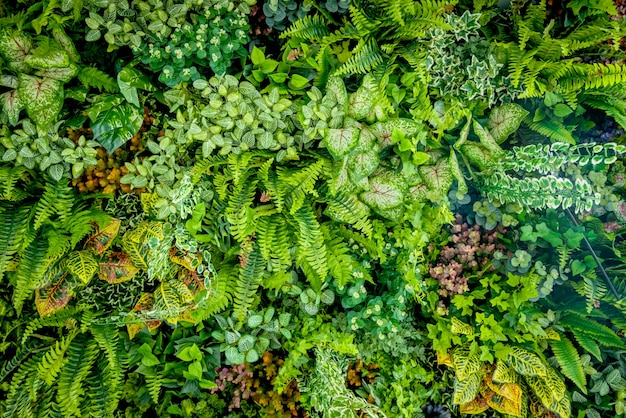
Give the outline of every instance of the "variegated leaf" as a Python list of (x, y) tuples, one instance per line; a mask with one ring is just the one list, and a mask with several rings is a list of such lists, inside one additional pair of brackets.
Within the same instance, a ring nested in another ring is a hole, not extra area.
[[(352, 149), (352, 153), (355, 154), (364, 153), (370, 151), (377, 144), (377, 139), (368, 127), (364, 124), (356, 123), (354, 127), (360, 131), (359, 138), (356, 146)], [(379, 151), (379, 149), (376, 150)]]
[(537, 355), (519, 347), (513, 347), (511, 351), (507, 355), (507, 361), (509, 364), (515, 371), (523, 376), (546, 376), (546, 367)]
[(20, 74), (18, 80), (19, 85), (18, 90), (20, 98), (24, 103), (29, 117), (39, 126), (46, 126), (55, 122), (63, 104), (63, 88), (60, 82), (51, 78), (40, 78), (24, 74)]
[(349, 167), (349, 173), (352, 180), (356, 184), (373, 173), (380, 164), (380, 159), (378, 153), (378, 145), (376, 147), (367, 152), (350, 156), (348, 157)]
[(497, 158), (499, 158), (504, 155), (504, 151), (498, 144), (492, 136), (491, 133), (475, 120), (474, 119), (473, 124), (474, 130), (479, 139), (481, 144), (490, 151), (491, 155)]
[(496, 368), (493, 374), (492, 378), (494, 382), (501, 383), (515, 383), (519, 380), (518, 376), (514, 370), (508, 366), (505, 362), (501, 360), (496, 360)]
[(486, 399), (482, 397), (477, 397), (471, 401), (460, 406), (460, 412), (463, 414), (479, 414), (487, 410), (489, 406)]
[(7, 29), (3, 30), (0, 30), (0, 55), (5, 58), (7, 67), (17, 73), (28, 71), (29, 67), (24, 62), (25, 58), (30, 54), (33, 48), (32, 39), (25, 33), (17, 29), (12, 30)]
[(329, 78), (326, 87), (326, 94), (335, 100), (339, 106), (345, 109), (348, 104), (348, 97), (345, 85), (341, 77), (335, 76)]
[(465, 323), (461, 321), (457, 318), (456, 317), (452, 317), (451, 324), (451, 332), (455, 334), (468, 335), (470, 335), (474, 333), (474, 327)]
[(202, 263), (202, 255), (199, 253), (192, 254), (186, 251), (182, 251), (175, 247), (170, 250), (169, 257), (172, 262), (181, 266), (188, 270), (195, 271), (197, 266)]
[(96, 228), (96, 232), (88, 238), (84, 246), (84, 250), (89, 250), (96, 254), (103, 254), (111, 245), (114, 239), (118, 236), (121, 220), (117, 219), (112, 219), (103, 229)]
[[(131, 340), (135, 335), (145, 327), (147, 326), (149, 331), (151, 331), (159, 327), (162, 321), (158, 320), (151, 320), (143, 322), (141, 321), (127, 324), (127, 331)], [(153, 306), (154, 298), (152, 293), (144, 293), (140, 298), (131, 311), (132, 313), (141, 314), (141, 312), (150, 311)]]
[(111, 284), (121, 283), (132, 279), (139, 270), (131, 261), (130, 257), (126, 253), (114, 251), (108, 251), (103, 256), (99, 264), (99, 269), (98, 278)]
[(378, 140), (382, 148), (393, 145), (392, 137), (394, 129), (401, 131), (406, 137), (412, 137), (418, 134), (423, 128), (422, 124), (410, 119), (397, 118), (384, 122), (378, 122), (371, 126), (371, 130), (372, 132)]
[(54, 68), (62, 68), (66, 67), (70, 64), (69, 55), (64, 50), (51, 48), (46, 50), (39, 48), (25, 58), (25, 63), (34, 69), (43, 70)]
[(178, 322), (180, 314), (185, 310), (187, 304), (193, 301), (193, 295), (189, 289), (180, 280), (170, 280), (166, 282), (161, 282), (160, 286), (154, 291), (154, 310), (161, 318), (174, 325)]
[(468, 351), (456, 349), (452, 356), (452, 357), (456, 375), (460, 380), (465, 380), (471, 375), (478, 374), (481, 368), (482, 363), (478, 354), (470, 354)]
[(14, 126), (18, 123), (19, 119), (19, 115), (24, 106), (20, 98), (17, 90), (11, 90), (0, 95), (0, 107), (2, 108), (2, 112), (6, 114), (10, 125)]
[(36, 290), (35, 304), (41, 318), (47, 316), (64, 308), (69, 302), (74, 293), (74, 289), (80, 285), (75, 277), (71, 275), (64, 268), (56, 267), (53, 272), (48, 278), (50, 283), (42, 288)]
[(452, 170), (447, 158), (441, 158), (433, 165), (423, 165), (418, 167), (418, 172), (426, 185), (436, 196), (446, 196), (452, 184), (454, 178)]
[(189, 290), (194, 297), (200, 292), (206, 289), (204, 279), (199, 276), (195, 271), (186, 269), (181, 269), (178, 277), (180, 281), (182, 281)]
[(509, 103), (494, 108), (490, 111), (488, 126), (491, 135), (497, 143), (501, 143), (517, 130), (524, 118), (528, 115), (528, 111), (527, 111), (519, 105), (514, 103)]
[(455, 378), (454, 384), (453, 403), (457, 405), (460, 405), (468, 403), (475, 399), (479, 393), (480, 385), (482, 377), (479, 373), (469, 375), (466, 379), (462, 380)]
[(73, 64), (69, 64), (68, 66), (60, 68), (52, 68), (36, 72), (36, 76), (37, 75), (41, 77), (54, 79), (65, 83), (69, 81), (73, 78), (78, 74), (79, 70), (77, 66)]
[(391, 179), (380, 177), (370, 177), (369, 182), (370, 189), (360, 195), (361, 200), (371, 207), (383, 210), (394, 208), (402, 204), (404, 195), (402, 189)]
[(88, 283), (98, 270), (99, 266), (98, 262), (93, 254), (90, 251), (83, 250), (79, 251), (72, 251), (68, 256), (66, 260), (66, 267), (67, 271), (78, 279), (84, 284)]
[(340, 159), (351, 151), (356, 145), (359, 138), (359, 130), (355, 128), (343, 128), (339, 129), (327, 129), (324, 138), (324, 145), (335, 160)]
[(348, 114), (352, 117), (358, 120), (362, 120), (366, 118), (370, 112), (374, 101), (373, 92), (364, 86), (360, 86), (355, 93), (350, 94), (349, 99), (349, 103)]

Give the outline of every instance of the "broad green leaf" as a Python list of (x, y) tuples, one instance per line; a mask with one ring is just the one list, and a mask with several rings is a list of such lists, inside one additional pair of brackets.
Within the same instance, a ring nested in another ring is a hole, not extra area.
[(372, 207), (382, 210), (390, 209), (398, 206), (402, 204), (404, 195), (403, 191), (399, 184), (392, 179), (380, 177), (370, 177), (369, 182), (370, 189), (360, 195), (362, 201)]
[(138, 132), (142, 125), (143, 121), (143, 114), (142, 109), (131, 104), (116, 95), (105, 98), (103, 104), (100, 104), (100, 110), (95, 118), (92, 117), (93, 111), (88, 111), (92, 120), (91, 126), (95, 140), (97, 141), (111, 153), (129, 140)]
[(111, 284), (118, 284), (132, 279), (139, 270), (135, 265), (133, 265), (128, 254), (116, 251), (109, 251), (104, 253), (99, 263), (99, 267), (98, 278)]
[(480, 141), (481, 145), (488, 149), (492, 156), (498, 158), (505, 154), (502, 149), (488, 130), (484, 128), (481, 124), (474, 120), (473, 125), (474, 130)]
[(96, 232), (88, 238), (84, 246), (84, 250), (89, 250), (96, 254), (103, 254), (110, 246), (115, 238), (117, 237), (121, 223), (121, 220), (117, 219), (112, 219), (103, 229), (96, 228)]
[(291, 89), (296, 90), (300, 90), (307, 86), (309, 84), (309, 80), (306, 78), (298, 74), (293, 74), (290, 78), (288, 83), (288, 87)]
[(260, 65), (265, 59), (265, 55), (263, 51), (255, 46), (252, 51), (250, 56), (251, 60), (254, 65)]
[(79, 251), (72, 251), (68, 256), (66, 260), (66, 270), (80, 280), (83, 284), (87, 284), (96, 273), (99, 267), (98, 262), (94, 256), (90, 251), (83, 250)]
[(352, 153), (358, 154), (359, 153), (364, 153), (373, 149), (371, 148), (377, 147), (377, 153), (379, 150), (376, 143), (377, 139), (368, 127), (364, 124), (356, 123), (354, 127), (360, 131), (360, 133), (357, 144), (352, 150)]
[(464, 195), (468, 193), (468, 187), (464, 176), (458, 161), (455, 150), (451, 148), (450, 152), (449, 161), (450, 168), (454, 178), (457, 180), (457, 199), (462, 200)]
[(486, 169), (490, 167), (493, 159), (491, 152), (484, 146), (478, 143), (467, 142), (460, 147), (462, 153), (474, 164), (482, 170)]
[(127, 101), (137, 107), (140, 107), (137, 89), (152, 91), (155, 89), (148, 78), (148, 77), (138, 70), (132, 67), (126, 66), (120, 72), (117, 77), (117, 80), (120, 91)]
[(18, 80), (19, 85), (18, 90), (19, 96), (25, 105), (29, 117), (39, 126), (47, 126), (54, 123), (63, 105), (63, 87), (60, 82), (51, 78), (40, 78), (24, 74), (20, 74)]
[(554, 108), (554, 112), (555, 116), (560, 117), (562, 118), (567, 116), (573, 112), (573, 111), (570, 107), (565, 104), (561, 103), (557, 103)]
[(501, 143), (505, 140), (518, 129), (521, 123), (528, 113), (525, 109), (518, 105), (513, 103), (509, 103), (497, 107), (492, 110), (489, 116), (488, 128), (491, 135), (497, 143)]
[(326, 147), (333, 157), (337, 160), (349, 153), (356, 145), (359, 138), (359, 130), (355, 128), (343, 128), (341, 129), (328, 129), (324, 138)]
[(56, 267), (48, 278), (49, 284), (37, 290), (35, 297), (35, 305), (41, 317), (45, 317), (64, 308), (69, 302), (74, 293), (74, 289), (79, 286), (79, 282), (62, 267)]
[(380, 164), (380, 160), (377, 147), (369, 151), (355, 155), (348, 156), (349, 166), (349, 174), (354, 183), (357, 183), (372, 174)]
[(24, 105), (20, 99), (19, 94), (17, 90), (10, 90), (0, 95), (0, 107), (5, 115), (6, 114), (10, 125), (14, 126), (18, 123), (20, 111), (24, 108)]

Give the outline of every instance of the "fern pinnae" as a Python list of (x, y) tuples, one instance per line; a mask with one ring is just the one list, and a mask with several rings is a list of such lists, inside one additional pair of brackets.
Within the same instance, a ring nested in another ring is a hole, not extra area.
[(118, 84), (111, 76), (95, 67), (83, 67), (78, 74), (78, 78), (85, 87), (93, 87), (97, 89), (101, 92), (116, 93), (119, 89)]
[(93, 365), (99, 353), (98, 347), (95, 341), (90, 341), (83, 336), (82, 338), (76, 338), (70, 345), (67, 351), (67, 363), (63, 368), (59, 377), (56, 400), (64, 412), (64, 415), (81, 415), (80, 405), (85, 391), (83, 387), (83, 383), (90, 373)]
[(576, 384), (579, 389), (585, 394), (587, 394), (586, 382), (586, 378), (581, 359), (578, 352), (570, 340), (563, 333), (559, 333), (560, 339), (558, 340), (550, 340), (550, 345), (563, 374)]
[(243, 321), (246, 317), (254, 301), (256, 292), (264, 277), (264, 262), (258, 245), (255, 243), (244, 267), (240, 269), (237, 281), (233, 291), (234, 312), (237, 319)]
[(65, 354), (71, 343), (76, 336), (78, 332), (73, 332), (57, 341), (55, 343), (44, 355), (37, 368), (38, 376), (41, 380), (45, 381), (48, 386), (52, 386), (61, 370), (67, 361)]
[(15, 284), (12, 301), (16, 310), (20, 313), (24, 302), (31, 294), (32, 291), (40, 285), (48, 266), (48, 262), (46, 257), (48, 246), (47, 240), (39, 239), (31, 243), (22, 253), (19, 264), (14, 274), (15, 280)]

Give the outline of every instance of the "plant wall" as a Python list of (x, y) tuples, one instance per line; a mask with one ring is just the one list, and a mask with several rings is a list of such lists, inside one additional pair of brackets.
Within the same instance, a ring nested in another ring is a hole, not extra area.
[(22, 0), (0, 7), (0, 414), (6, 417), (461, 417), (597, 417), (626, 415), (626, 280), (626, 167), (626, 23), (622, 1), (470, 0), (233, 1), (225, 0)]

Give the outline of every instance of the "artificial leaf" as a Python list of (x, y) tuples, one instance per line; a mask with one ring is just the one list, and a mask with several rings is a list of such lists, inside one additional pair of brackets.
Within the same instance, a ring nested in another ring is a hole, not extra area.
[(524, 118), (528, 115), (528, 111), (527, 111), (519, 105), (514, 103), (509, 103), (493, 108), (489, 115), (488, 129), (491, 135), (496, 142), (500, 144), (510, 136), (514, 132), (518, 129)]
[(67, 271), (78, 279), (84, 284), (88, 283), (98, 270), (99, 266), (98, 262), (94, 256), (90, 251), (83, 250), (79, 251), (72, 251), (68, 256), (66, 260), (66, 265)]
[(95, 233), (88, 238), (84, 246), (84, 250), (89, 250), (96, 254), (103, 254), (111, 245), (114, 239), (118, 236), (121, 220), (117, 219), (112, 219), (105, 227), (101, 229), (97, 226)]
[(74, 292), (74, 290), (79, 284), (75, 277), (69, 274), (64, 268), (56, 267), (49, 276), (49, 284), (41, 288), (36, 290), (35, 303), (37, 309), (41, 317), (45, 317), (64, 308), (69, 302)]
[(348, 157), (349, 175), (354, 183), (358, 183), (373, 173), (380, 164), (380, 160), (377, 147), (366, 152), (354, 155)]
[(126, 253), (115, 251), (108, 251), (103, 255), (99, 265), (99, 269), (98, 278), (112, 284), (118, 284), (132, 279), (139, 270), (131, 261), (130, 257)]
[(0, 94), (0, 108), (2, 109), (2, 113), (6, 114), (8, 118), (9, 124), (13, 126), (17, 124), (19, 120), (19, 116), (20, 112), (24, 107), (24, 105), (20, 99), (18, 92), (16, 89)]
[(418, 172), (428, 188), (438, 196), (446, 196), (454, 179), (453, 173), (447, 158), (442, 158), (433, 165), (423, 165), (418, 167)]

